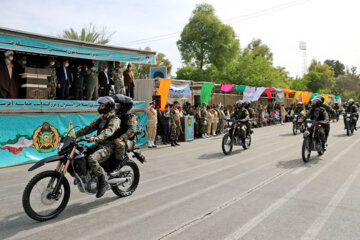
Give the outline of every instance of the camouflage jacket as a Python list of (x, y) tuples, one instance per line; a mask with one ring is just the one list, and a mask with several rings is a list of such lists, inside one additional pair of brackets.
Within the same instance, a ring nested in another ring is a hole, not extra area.
[(77, 138), (91, 133), (95, 131), (99, 132), (98, 133), (97, 135), (98, 141), (96, 142), (104, 142), (114, 134), (120, 127), (120, 119), (113, 113), (112, 113), (107, 117), (103, 116), (95, 120), (90, 124), (89, 125), (84, 127), (76, 132), (76, 136)]
[(121, 120), (121, 128), (119, 129), (121, 133), (120, 138), (124, 140), (130, 140), (134, 139), (135, 134), (137, 127), (137, 115), (132, 113), (122, 116), (118, 116)]
[(306, 116), (307, 120), (309, 117), (311, 120), (320, 121), (329, 121), (329, 117), (328, 113), (325, 108), (321, 107), (317, 109), (311, 109), (311, 110), (307, 112)]
[(240, 120), (249, 120), (250, 118), (249, 112), (245, 108), (241, 108), (241, 109), (234, 110), (236, 111), (231, 114), (231, 119)]
[(170, 124), (178, 124), (180, 121), (179, 110), (177, 109), (173, 109), (173, 107), (170, 111)]

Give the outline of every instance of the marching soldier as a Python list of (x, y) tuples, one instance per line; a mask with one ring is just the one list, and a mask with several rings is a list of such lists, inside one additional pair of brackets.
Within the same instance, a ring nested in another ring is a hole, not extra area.
[(179, 102), (177, 101), (175, 101), (170, 111), (170, 117), (171, 131), (170, 135), (171, 141), (171, 146), (174, 146), (181, 145), (177, 143), (177, 141), (181, 131), (181, 126), (180, 122), (179, 109), (178, 111)]

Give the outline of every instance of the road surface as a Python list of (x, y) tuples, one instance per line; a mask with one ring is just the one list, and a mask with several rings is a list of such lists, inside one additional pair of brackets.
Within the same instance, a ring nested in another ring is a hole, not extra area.
[(71, 185), (71, 195), (68, 206), (56, 219), (41, 223), (35, 222), (24, 213), (21, 203), (23, 189), (32, 176), (41, 171), (55, 168), (55, 164), (50, 164), (33, 172), (28, 172), (29, 165), (0, 169), (0, 239), (145, 239), (207, 239), (264, 239), (279, 240), (302, 239), (347, 240), (360, 238), (360, 133), (356, 132), (354, 136), (347, 137), (341, 121), (331, 124), (328, 151), (320, 157), (314, 155), (311, 162), (304, 164), (301, 158), (302, 135), (292, 135), (292, 124), (280, 125), (256, 129), (250, 149), (244, 150), (236, 145), (231, 156), (225, 156), (221, 149), (221, 136), (184, 143), (178, 147), (162, 146), (157, 149), (147, 149), (143, 151), (148, 163), (140, 166), (141, 176), (139, 187), (132, 196), (120, 199), (109, 190), (101, 199), (81, 193), (73, 186), (71, 177), (67, 176)]

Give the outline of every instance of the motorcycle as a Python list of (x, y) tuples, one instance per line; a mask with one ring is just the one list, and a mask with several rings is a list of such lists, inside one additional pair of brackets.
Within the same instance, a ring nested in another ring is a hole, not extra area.
[(346, 133), (347, 131), (347, 136), (349, 136), (353, 134), (354, 133), (355, 125), (357, 119), (355, 115), (355, 114), (348, 112), (344, 114), (345, 123)]
[(320, 156), (324, 154), (325, 150), (325, 143), (321, 140), (320, 135), (320, 130), (323, 124), (327, 124), (323, 121), (306, 120), (306, 129), (303, 134), (303, 138), (304, 138), (302, 146), (302, 158), (304, 162), (308, 162), (310, 159), (311, 151), (317, 151), (318, 155)]
[(304, 128), (304, 124), (302, 116), (298, 114), (294, 114), (293, 119), (293, 134), (296, 135), (298, 130), (301, 132), (303, 132), (305, 127)]
[(335, 109), (335, 115), (333, 121), (334, 123), (335, 121), (338, 122), (339, 120), (340, 112), (341, 111), (337, 109), (336, 111)]
[(234, 145), (242, 145), (243, 149), (247, 149), (250, 147), (251, 143), (251, 133), (247, 133), (245, 139), (241, 139), (240, 129), (242, 123), (243, 125), (246, 121), (242, 120), (238, 121), (232, 120), (227, 120), (228, 122), (228, 128), (224, 130), (225, 134), (223, 137), (222, 144), (222, 148), (223, 152), (225, 155), (229, 155), (232, 151)]
[[(44, 221), (52, 219), (59, 215), (65, 209), (70, 197), (70, 189), (69, 182), (65, 176), (68, 172), (74, 179), (74, 183), (80, 192), (92, 195), (96, 194), (98, 187), (98, 179), (92, 171), (88, 164), (87, 158), (92, 152), (90, 148), (80, 143), (83, 142), (89, 142), (87, 138), (83, 139), (75, 139), (66, 134), (60, 140), (58, 147), (58, 154), (43, 159), (33, 165), (28, 171), (32, 171), (49, 163), (58, 161), (56, 169), (41, 172), (33, 177), (25, 187), (22, 198), (22, 205), (27, 215), (31, 218), (38, 221)], [(124, 159), (119, 169), (117, 168), (118, 162), (111, 156), (108, 160), (101, 163), (102, 171), (108, 184), (107, 190), (112, 190), (117, 196), (122, 197), (130, 196), (136, 189), (139, 183), (140, 175), (139, 169), (136, 163), (129, 158), (128, 153), (132, 152), (134, 157), (142, 163), (145, 163), (145, 158), (138, 149), (134, 149), (125, 153)]]

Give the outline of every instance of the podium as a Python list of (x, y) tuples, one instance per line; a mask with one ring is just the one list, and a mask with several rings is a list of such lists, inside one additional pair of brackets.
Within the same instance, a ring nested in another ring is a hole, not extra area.
[(20, 91), (20, 95), (25, 98), (28, 99), (48, 99), (48, 87), (47, 89), (48, 77), (52, 75), (51, 74), (49, 69), (45, 69), (35, 68), (26, 67), (24, 73), (20, 74), (21, 80)]

